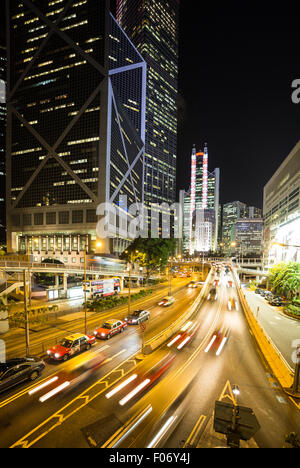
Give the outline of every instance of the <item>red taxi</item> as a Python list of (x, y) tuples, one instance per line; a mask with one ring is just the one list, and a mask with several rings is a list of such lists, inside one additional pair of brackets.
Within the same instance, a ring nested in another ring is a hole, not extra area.
[(128, 326), (126, 322), (121, 320), (111, 319), (112, 320), (107, 320), (103, 325), (94, 331), (95, 338), (96, 337), (100, 339), (109, 339), (113, 336), (117, 334), (122, 333)]
[(47, 350), (47, 354), (49, 358), (58, 361), (67, 361), (71, 357), (79, 353), (90, 349), (93, 344), (95, 344), (96, 340), (95, 336), (82, 334), (77, 333), (69, 336), (64, 339), (57, 345)]

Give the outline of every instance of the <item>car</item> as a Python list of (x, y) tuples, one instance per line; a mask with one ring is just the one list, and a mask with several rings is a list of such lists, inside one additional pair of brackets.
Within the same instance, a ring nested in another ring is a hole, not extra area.
[(126, 322), (121, 320), (113, 319), (111, 319), (106, 321), (103, 325), (94, 331), (95, 338), (96, 337), (100, 339), (109, 339), (114, 335), (122, 333), (128, 326)]
[(199, 322), (188, 321), (182, 328), (179, 332), (175, 334), (175, 335), (167, 345), (170, 349), (174, 344), (176, 346), (178, 350), (181, 350), (186, 344), (190, 343), (198, 331), (198, 330), (200, 326)]
[(162, 301), (160, 301), (158, 305), (161, 306), (165, 307), (169, 306), (173, 304), (175, 300), (172, 296), (168, 296), (164, 298), (163, 297)]
[(228, 307), (229, 311), (236, 310), (238, 310), (238, 305), (237, 300), (233, 298), (229, 298), (228, 303)]
[(211, 288), (211, 289), (207, 298), (208, 300), (212, 301), (216, 301), (217, 299), (217, 292), (216, 288)]
[(43, 360), (37, 357), (27, 357), (21, 358), (11, 359), (4, 363), (0, 363), (0, 392), (6, 391), (15, 386), (23, 382), (28, 381), (35, 381), (41, 374), (45, 367), (45, 364)]
[(47, 354), (50, 359), (57, 361), (66, 361), (73, 356), (79, 353), (84, 351), (89, 350), (96, 341), (95, 336), (76, 333), (65, 338), (57, 345), (47, 350)]
[(275, 297), (268, 299), (268, 303), (273, 306), (278, 306), (278, 307), (283, 305), (283, 301), (284, 302), (282, 298), (280, 297), (275, 296)]
[(135, 325), (145, 321), (149, 320), (150, 316), (150, 312), (146, 310), (136, 310), (130, 315), (124, 318), (125, 322), (129, 324), (130, 325)]
[(195, 281), (191, 281), (188, 285), (188, 288), (197, 288), (197, 283)]
[(205, 353), (207, 353), (211, 350), (215, 351), (217, 356), (219, 356), (220, 355), (223, 348), (228, 341), (230, 334), (230, 328), (225, 326), (225, 324), (224, 323), (221, 327), (214, 332), (205, 350)]

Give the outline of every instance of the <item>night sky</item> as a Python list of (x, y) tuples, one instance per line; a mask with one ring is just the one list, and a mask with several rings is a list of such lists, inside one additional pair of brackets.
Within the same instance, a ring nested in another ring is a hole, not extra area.
[(236, 9), (234, 3), (223, 2), (223, 8), (207, 7), (205, 2), (197, 2), (202, 7), (195, 10), (190, 6), (196, 2), (181, 1), (180, 27), (180, 122), (179, 126), (177, 188), (188, 188), (190, 176), (190, 154), (194, 142), (199, 150), (207, 141), (209, 152), (209, 170), (220, 167), (221, 173), (220, 197), (222, 203), (239, 200), (251, 205), (262, 207), (263, 187), (267, 182), (300, 138), (300, 104), (294, 105), (291, 99), (293, 79), (300, 78), (300, 22), (299, 7), (295, 10), (291, 2), (285, 2), (281, 10), (276, 10), (276, 3), (243, 1), (235, 4), (245, 9)]
[[(201, 150), (207, 141), (209, 150), (209, 169), (221, 168), (221, 203), (237, 200), (262, 208), (263, 187), (300, 138), (300, 105), (293, 104), (291, 98), (292, 91), (291, 84), (294, 79), (300, 79), (300, 12), (297, 3), (287, 1), (276, 10), (276, 4), (267, 0), (218, 3), (200, 1), (181, 0), (180, 14), (179, 121), (177, 189), (188, 189), (190, 176), (190, 157), (193, 143)], [(1, 38), (4, 39), (4, 0), (0, 0)]]

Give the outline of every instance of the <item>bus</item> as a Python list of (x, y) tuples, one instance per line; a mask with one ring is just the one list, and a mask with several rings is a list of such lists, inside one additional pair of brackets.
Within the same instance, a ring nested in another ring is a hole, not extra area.
[(94, 280), (83, 282), (83, 291), (87, 290), (86, 291), (88, 298), (102, 297), (102, 298), (114, 295), (120, 293), (121, 287), (119, 278), (110, 278), (108, 279)]

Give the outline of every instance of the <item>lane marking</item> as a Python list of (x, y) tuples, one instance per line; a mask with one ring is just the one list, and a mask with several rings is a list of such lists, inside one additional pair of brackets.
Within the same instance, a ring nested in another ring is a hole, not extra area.
[(207, 418), (207, 416), (203, 415), (201, 415), (195, 425), (191, 433), (183, 446), (183, 448), (188, 448), (192, 446), (193, 446), (194, 443), (199, 434), (200, 430), (202, 429), (203, 425)]

